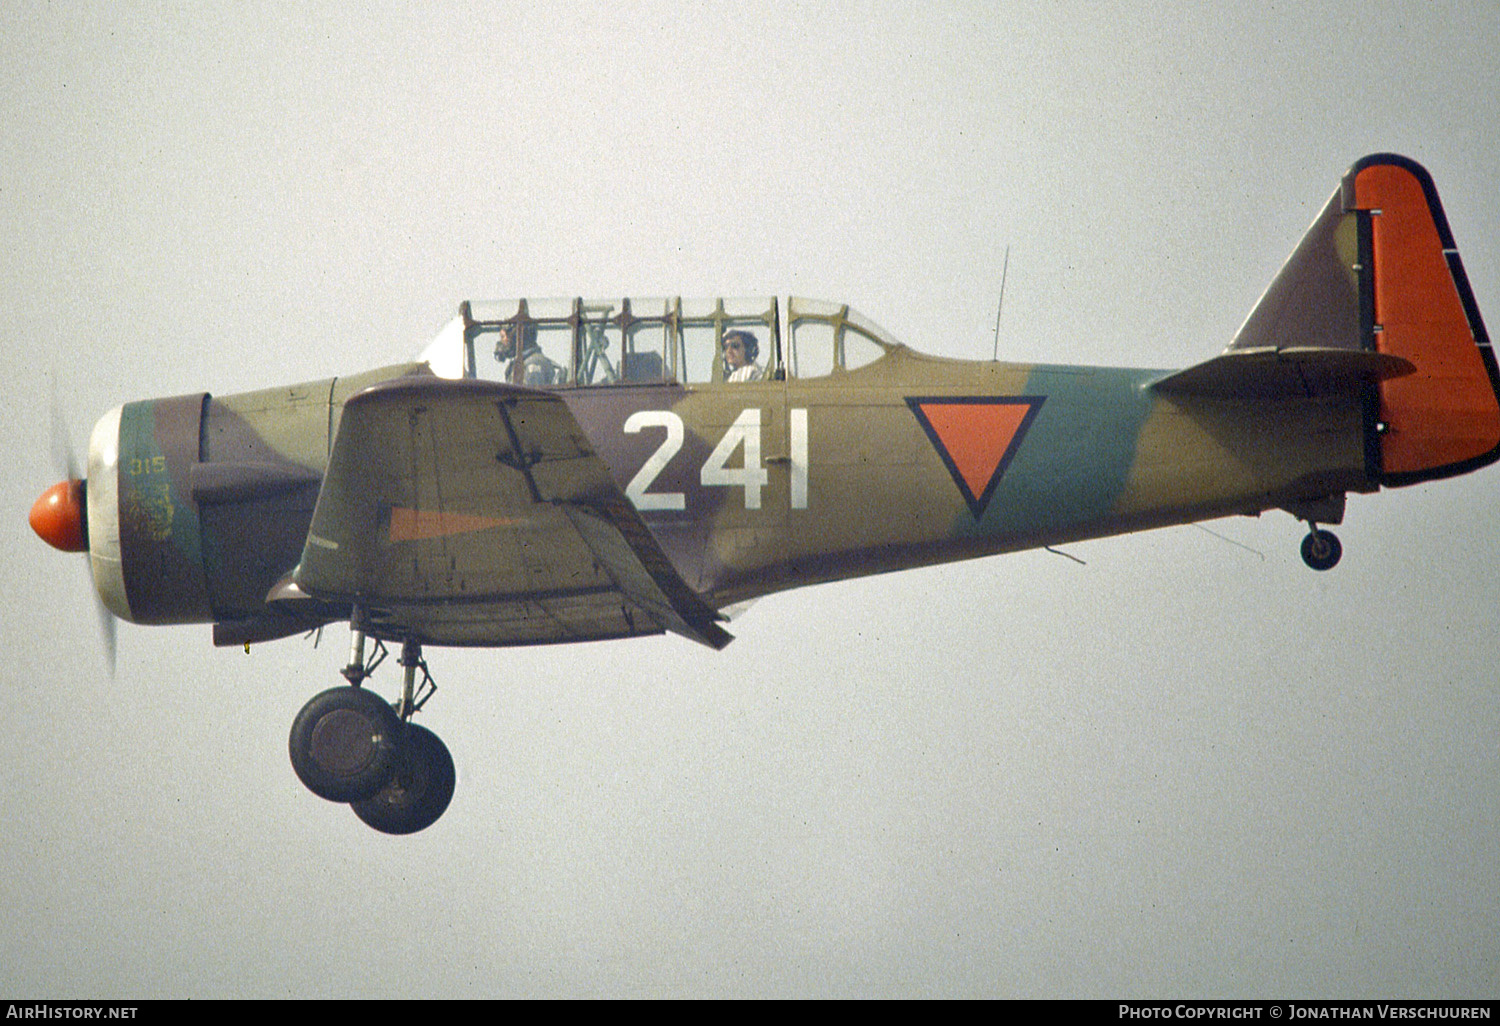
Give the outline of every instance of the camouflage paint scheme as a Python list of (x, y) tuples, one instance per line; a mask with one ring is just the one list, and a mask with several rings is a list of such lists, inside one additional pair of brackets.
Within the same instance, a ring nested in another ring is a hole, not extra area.
[[(441, 378), (424, 362), (236, 396), (198, 394), (128, 404), (102, 419), (91, 444), (88, 501), (96, 585), (113, 613), (139, 623), (213, 622), (216, 644), (245, 644), (349, 620), (377, 637), (456, 645), (530, 644), (675, 631), (716, 647), (728, 642), (714, 611), (751, 598), (798, 586), (1217, 517), (1282, 508), (1317, 524), (1341, 521), (1344, 495), (1465, 472), (1500, 456), (1500, 403), (1495, 362), (1429, 175), (1405, 157), (1377, 156), (1357, 162), (1225, 353), (1181, 372), (934, 359), (881, 338), (878, 359), (843, 370), (844, 333), (863, 323), (846, 309), (797, 301), (769, 307), (765, 379), (729, 383), (665, 381), (550, 387)], [(835, 340), (830, 373), (797, 378), (794, 327), (802, 310)], [(570, 377), (585, 357), (576, 317)], [(529, 306), (518, 302), (509, 320), (522, 326)], [(464, 308), (468, 337), (484, 327)]]

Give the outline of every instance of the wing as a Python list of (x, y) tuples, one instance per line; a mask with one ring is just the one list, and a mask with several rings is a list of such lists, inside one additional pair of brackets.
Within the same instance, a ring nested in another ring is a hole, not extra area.
[(452, 381), (421, 375), (392, 379), (360, 393), (346, 402), (295, 582), (313, 598), (358, 604), (371, 633), (441, 645), (512, 645), (599, 639), (672, 631), (718, 649), (732, 639), (717, 623), (719, 616), (678, 574), (560, 397), (553, 393), (483, 381)]

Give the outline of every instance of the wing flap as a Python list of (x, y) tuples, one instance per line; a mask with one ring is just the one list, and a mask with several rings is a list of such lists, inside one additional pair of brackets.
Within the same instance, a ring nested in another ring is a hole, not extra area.
[(592, 506), (568, 506), (565, 511), (588, 546), (601, 561), (616, 584), (667, 629), (716, 649), (722, 649), (733, 637), (717, 624), (718, 614), (683, 582), (626, 499), (622, 495), (619, 500)]
[(360, 605), (375, 634), (412, 637), (430, 644), (504, 645), (619, 637), (670, 630), (720, 649), (731, 637), (716, 625), (717, 613), (682, 580), (614, 480), (566, 405), (557, 394), (497, 383), (410, 376), (378, 384), (347, 401), (295, 581), (309, 596)]

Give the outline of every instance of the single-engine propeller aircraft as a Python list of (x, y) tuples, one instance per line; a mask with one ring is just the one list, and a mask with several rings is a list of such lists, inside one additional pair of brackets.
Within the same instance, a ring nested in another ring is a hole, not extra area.
[[(389, 834), (420, 831), (443, 814), (455, 786), (452, 758), (433, 733), (409, 721), (435, 690), (422, 653), (427, 646), (508, 646), (675, 633), (717, 649), (729, 643), (722, 610), (758, 596), (803, 585), (1275, 508), (1309, 524), (1301, 555), (1317, 571), (1337, 563), (1345, 496), (1465, 473), (1500, 457), (1500, 375), (1430, 175), (1408, 158), (1379, 154), (1356, 162), (1223, 353), (1179, 371), (974, 362), (921, 356), (845, 305), (801, 299), (579, 299), (468, 303), (416, 363), (241, 395), (195, 394), (123, 404), (100, 418), (89, 441), (86, 482), (72, 474), (37, 500), (30, 522), (57, 549), (88, 552), (95, 588), (111, 614), (138, 624), (212, 623), (215, 645), (248, 645), (344, 621), (352, 628), (345, 684), (319, 693), (297, 715), (288, 740), (293, 768), (308, 788)], [(387, 654), (385, 643), (399, 644), (403, 690), (393, 705), (361, 686)]]

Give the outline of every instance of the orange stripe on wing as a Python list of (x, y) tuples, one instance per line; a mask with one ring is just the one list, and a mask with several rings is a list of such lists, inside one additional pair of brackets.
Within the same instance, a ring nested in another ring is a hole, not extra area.
[(398, 507), (391, 507), (389, 539), (392, 543), (416, 541), (480, 531), (496, 527), (511, 526), (519, 522), (518, 518), (500, 518), (440, 510), (423, 510)]

